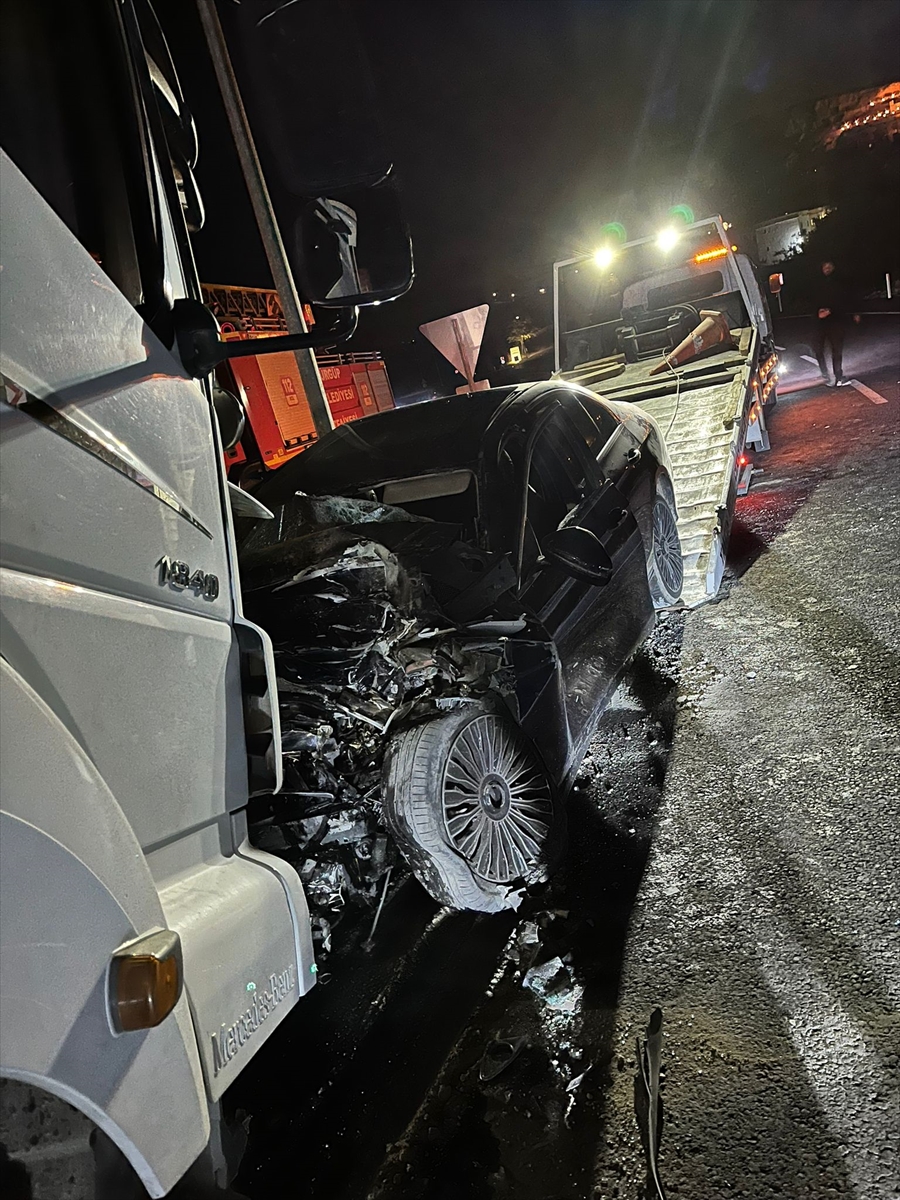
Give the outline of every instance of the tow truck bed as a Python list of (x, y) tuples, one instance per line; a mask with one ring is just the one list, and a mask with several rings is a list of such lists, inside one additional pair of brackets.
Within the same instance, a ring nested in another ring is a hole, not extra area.
[(683, 603), (690, 608), (712, 598), (720, 586), (737, 493), (741, 454), (748, 440), (759, 449), (769, 449), (761, 407), (756, 403), (752, 384), (758, 355), (756, 330), (747, 328), (732, 331), (734, 345), (713, 355), (686, 363), (674, 372), (650, 376), (658, 358), (623, 364), (614, 376), (599, 368), (580, 367), (561, 376), (597, 390), (608, 400), (634, 402), (647, 410), (660, 425), (671, 459), (684, 562)]

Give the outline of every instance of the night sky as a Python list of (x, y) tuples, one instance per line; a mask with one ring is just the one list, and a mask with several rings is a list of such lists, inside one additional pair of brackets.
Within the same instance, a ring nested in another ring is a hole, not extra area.
[[(420, 323), (513, 291), (537, 299), (539, 286), (550, 286), (552, 260), (594, 248), (605, 222), (620, 220), (633, 238), (655, 230), (669, 206), (684, 201), (700, 216), (720, 210), (740, 228), (783, 210), (821, 203), (819, 195), (792, 195), (783, 170), (785, 122), (790, 109), (820, 97), (886, 83), (897, 77), (900, 13), (898, 0), (453, 0), (354, 0), (353, 4), (379, 86), (385, 127), (395, 157), (414, 243), (418, 279), (409, 295), (380, 309), (364, 311), (355, 347), (389, 347), (410, 339)], [(202, 276), (210, 281), (267, 285), (265, 262), (252, 235), (252, 219), (207, 98), (216, 86), (196, 54), (183, 62), (193, 32), (180, 16), (171, 38), (188, 100), (196, 111), (201, 141), (200, 181), (210, 218), (196, 245)], [(336, 88), (340, 86), (340, 47), (331, 48)], [(188, 6), (160, 4), (161, 14), (174, 13)], [(298, 88), (302, 95), (302, 63), (298, 63)]]

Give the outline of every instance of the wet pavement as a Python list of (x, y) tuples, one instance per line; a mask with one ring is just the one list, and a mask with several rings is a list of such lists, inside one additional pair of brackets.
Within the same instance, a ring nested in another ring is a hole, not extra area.
[(252, 1115), (250, 1145), (237, 1186), (251, 1198), (579, 1200), (650, 1195), (634, 1107), (635, 1046), (655, 1005), (661, 1007), (664, 1122), (659, 1168), (668, 1196), (885, 1200), (900, 1188), (898, 813), (898, 423), (900, 348), (896, 318), (870, 318), (848, 348), (848, 367), (884, 404), (857, 390), (811, 386), (816, 372), (803, 364), (803, 328), (785, 321), (779, 329), (793, 387), (769, 418), (773, 452), (758, 457), (753, 489), (739, 504), (726, 585), (717, 603), (662, 621), (603, 718), (569, 808), (569, 852), (550, 886), (528, 897), (517, 915), (492, 917), (443, 913), (410, 881), (390, 896), (371, 951), (362, 925), (323, 966), (323, 982), (253, 1062), (237, 1100)]

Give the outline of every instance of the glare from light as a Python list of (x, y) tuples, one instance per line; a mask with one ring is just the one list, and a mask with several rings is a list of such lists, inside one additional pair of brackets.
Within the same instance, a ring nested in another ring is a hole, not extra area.
[(680, 238), (679, 232), (672, 227), (666, 227), (657, 235), (657, 246), (662, 252), (667, 253), (673, 249), (677, 244)]
[(607, 246), (602, 246), (595, 251), (594, 256), (594, 261), (597, 266), (602, 269), (607, 269), (613, 261), (614, 253), (611, 247)]

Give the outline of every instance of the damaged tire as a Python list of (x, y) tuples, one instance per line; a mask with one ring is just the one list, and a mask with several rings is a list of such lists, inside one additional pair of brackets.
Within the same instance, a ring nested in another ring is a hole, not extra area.
[(683, 557), (677, 526), (677, 515), (672, 486), (667, 476), (663, 475), (658, 478), (652, 516), (652, 543), (647, 566), (649, 586), (655, 608), (660, 609), (669, 607), (677, 603), (680, 598), (683, 585)]
[(509, 719), (472, 706), (415, 727), (396, 737), (391, 745), (385, 765), (384, 809), (390, 830), (420, 882), (438, 903), (457, 909), (491, 912), (517, 907), (521, 885), (541, 877), (543, 867), (558, 838), (559, 806), (533, 747)]

